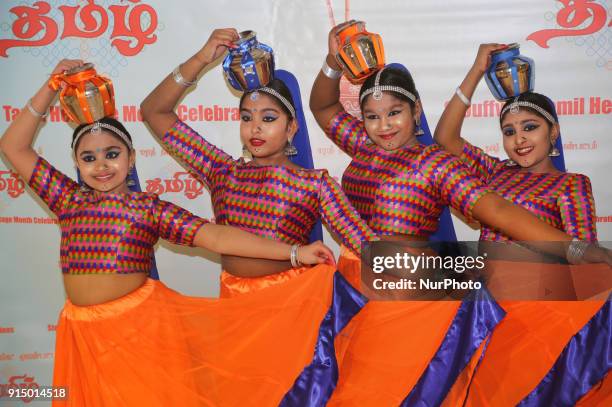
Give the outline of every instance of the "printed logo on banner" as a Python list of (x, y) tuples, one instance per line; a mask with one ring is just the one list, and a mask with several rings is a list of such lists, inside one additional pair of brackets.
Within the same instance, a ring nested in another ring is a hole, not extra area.
[(94, 62), (97, 66), (107, 69), (109, 76), (118, 76), (118, 67), (127, 66), (127, 57), (138, 55), (147, 45), (155, 43), (157, 39), (156, 31), (163, 29), (162, 24), (158, 24), (157, 13), (152, 6), (139, 0), (112, 0), (56, 1), (37, 1), (25, 6), (22, 1), (13, 1), (16, 5), (9, 10), (12, 21), (0, 21), (0, 57), (8, 58), (10, 48), (21, 48), (35, 57), (41, 57), (45, 66), (53, 66), (60, 58), (80, 58)]
[(596, 58), (596, 66), (612, 70), (612, 61), (609, 56), (612, 49), (612, 32), (608, 28), (612, 26), (612, 19), (608, 17), (609, 0), (598, 1), (590, 0), (558, 0), (556, 15), (552, 12), (545, 13), (545, 18), (549, 21), (555, 20), (557, 25), (562, 28), (545, 29), (537, 31), (529, 35), (526, 39), (533, 41), (542, 48), (549, 48), (549, 41), (555, 38), (566, 37), (568, 41), (573, 42), (576, 46), (586, 47), (586, 55)]
[[(21, 375), (17, 375), (9, 377), (7, 383), (0, 383), (0, 399), (4, 398), (8, 398), (10, 396), (9, 389), (20, 390), (24, 391), (37, 389), (40, 387), (33, 376), (30, 376), (26, 374)], [(22, 397), (21, 400), (24, 403), (30, 403), (34, 398)]]
[(10, 198), (16, 198), (25, 192), (25, 182), (19, 177), (17, 173), (11, 170), (4, 171), (0, 170), (0, 193), (6, 192)]
[[(189, 173), (184, 171), (182, 172), (175, 172), (171, 179), (165, 179), (157, 178), (146, 180), (146, 192), (153, 193), (160, 195), (166, 193), (178, 193), (183, 192), (185, 197), (192, 200), (203, 194), (204, 186), (201, 182), (196, 179)], [(181, 177), (185, 177), (182, 180)]]

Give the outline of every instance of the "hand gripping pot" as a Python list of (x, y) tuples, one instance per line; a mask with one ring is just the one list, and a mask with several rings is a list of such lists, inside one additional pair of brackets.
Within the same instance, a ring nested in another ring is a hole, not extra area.
[(385, 59), (383, 43), (380, 35), (366, 31), (364, 22), (352, 20), (340, 27), (336, 34), (339, 44), (339, 50), (336, 58), (343, 69), (348, 79), (353, 83), (362, 83), (369, 76), (385, 66)]
[(535, 79), (535, 65), (532, 59), (519, 54), (519, 44), (510, 44), (507, 48), (493, 52), (491, 55), (491, 63), (485, 74), (486, 83), (496, 99), (501, 101), (516, 97), (521, 94), (529, 91), (533, 91)]
[(239, 34), (240, 38), (236, 43), (237, 48), (231, 49), (222, 64), (226, 76), (232, 87), (240, 91), (247, 91), (259, 88), (265, 86), (273, 79), (274, 65), (274, 58), (272, 48), (264, 44), (258, 42), (254, 31), (244, 31)]
[(65, 112), (71, 120), (79, 124), (88, 123), (92, 123), (99, 120), (104, 117), (113, 116), (115, 112), (114, 92), (111, 80), (97, 74), (92, 63), (87, 63), (82, 66), (71, 69), (62, 73), (52, 75), (49, 81), (49, 86), (56, 91), (61, 88), (59, 97), (60, 103)]

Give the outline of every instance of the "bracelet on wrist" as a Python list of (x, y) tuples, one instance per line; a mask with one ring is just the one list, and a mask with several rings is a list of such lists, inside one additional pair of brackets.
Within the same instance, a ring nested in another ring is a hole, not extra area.
[(585, 241), (580, 240), (575, 238), (569, 243), (566, 253), (566, 257), (569, 263), (574, 264), (578, 264), (582, 259), (590, 243)]
[(182, 65), (178, 65), (173, 71), (172, 73), (173, 77), (173, 80), (178, 84), (186, 88), (196, 84), (197, 81), (189, 81), (185, 80), (180, 71), (180, 66)]
[(457, 87), (455, 93), (462, 102), (462, 103), (468, 107), (471, 105), (471, 100), (467, 97), (465, 95), (461, 90), (460, 87)]
[(48, 111), (41, 113), (34, 108), (32, 104), (32, 99), (29, 99), (26, 105), (27, 108), (30, 113), (35, 116), (41, 119), (43, 119), (47, 117), (49, 113)]
[(302, 266), (301, 262), (298, 259), (298, 250), (300, 246), (301, 245), (296, 244), (291, 246), (290, 257), (290, 261), (293, 268), (298, 268)]
[(343, 72), (340, 70), (336, 70), (330, 67), (327, 62), (328, 61), (324, 60), (321, 70), (324, 75), (330, 79), (334, 80), (338, 79), (342, 76)]

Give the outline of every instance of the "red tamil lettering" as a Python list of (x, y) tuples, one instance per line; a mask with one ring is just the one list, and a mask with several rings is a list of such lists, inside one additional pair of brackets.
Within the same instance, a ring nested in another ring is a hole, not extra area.
[(14, 198), (18, 197), (25, 192), (25, 182), (21, 179), (17, 173), (10, 170), (10, 177), (8, 181), (8, 193), (10, 197)]
[[(602, 5), (595, 3), (591, 0), (558, 0), (565, 6), (557, 13), (557, 23), (565, 29), (547, 29), (538, 31), (531, 34), (526, 39), (531, 40), (543, 48), (548, 48), (548, 41), (553, 38), (567, 36), (579, 36), (592, 34), (603, 28), (606, 23), (607, 17), (606, 10)], [(573, 29), (585, 23), (588, 19), (592, 19), (587, 27), (580, 29)]]
[(178, 172), (176, 173), (175, 173), (172, 179), (168, 179), (164, 180), (165, 182), (165, 189), (166, 193), (175, 192), (173, 193), (183, 191), (185, 185), (184, 181), (180, 179), (181, 176), (189, 173), (183, 172)]
[[(125, 56), (133, 56), (139, 53), (145, 45), (152, 44), (157, 40), (157, 36), (152, 33), (156, 30), (158, 22), (155, 10), (149, 5), (143, 4), (139, 4), (131, 10), (129, 15), (128, 26), (126, 26), (126, 13), (129, 6), (114, 5), (109, 7), (114, 17), (114, 27), (111, 36), (112, 41), (111, 44), (116, 47), (121, 54)], [(146, 28), (142, 28), (142, 17), (147, 13), (150, 19), (150, 25)], [(141, 0), (128, 0), (132, 3), (139, 3)], [(133, 40), (119, 39), (116, 37), (127, 37)], [(132, 46), (132, 40), (136, 43)]]
[(187, 178), (185, 182), (186, 186), (185, 187), (185, 196), (189, 199), (194, 199), (203, 193), (204, 185), (190, 174), (186, 173), (188, 174)]
[[(107, 30), (108, 26), (108, 18), (106, 10), (102, 6), (95, 4), (95, 0), (88, 0), (88, 4), (81, 8), (81, 6), (60, 6), (59, 8), (62, 12), (64, 16), (64, 29), (61, 38), (73, 37), (88, 38), (94, 38), (99, 36)], [(79, 17), (83, 24), (85, 30), (81, 30), (77, 25), (76, 20), (76, 15), (80, 7)], [(99, 15), (100, 21), (95, 18), (95, 14)]]
[[(111, 43), (123, 56), (133, 56), (138, 54), (146, 45), (154, 43), (158, 38), (154, 33), (157, 28), (158, 20), (157, 13), (152, 6), (145, 4), (137, 4), (142, 0), (126, 0), (133, 4), (113, 5), (107, 8), (98, 4), (93, 0), (86, 0), (86, 4), (73, 6), (64, 5), (57, 7), (62, 13), (64, 24), (60, 39), (72, 37), (81, 38), (97, 38), (107, 32), (110, 22), (110, 13), (113, 18), (113, 29), (111, 35)], [(0, 39), (0, 57), (8, 57), (7, 50), (16, 47), (33, 47), (49, 45), (58, 38), (58, 25), (55, 20), (47, 15), (51, 9), (50, 3), (43, 1), (37, 1), (31, 6), (16, 6), (9, 10), (18, 17), (12, 24), (12, 31), (16, 39)]]
[[(50, 44), (56, 39), (58, 31), (57, 25), (54, 20), (44, 15), (50, 11), (50, 4), (40, 1), (35, 3), (32, 7), (24, 6), (13, 7), (9, 11), (18, 17), (14, 22), (12, 26), (12, 33), (21, 40), (9, 39), (0, 40), (0, 56), (4, 57), (8, 57), (7, 50), (14, 47), (27, 47), (42, 46)], [(41, 39), (33, 41), (24, 41), (36, 36), (42, 32), (44, 33)]]
[(150, 193), (154, 193), (155, 194), (160, 195), (164, 193), (164, 188), (163, 186), (160, 178), (154, 178), (156, 179), (148, 180), (146, 182), (146, 191)]
[[(11, 198), (16, 198), (25, 192), (25, 183), (17, 174), (11, 170), (7, 171), (0, 171), (0, 191), (7, 190), (8, 194)], [(3, 178), (4, 175), (9, 175), (8, 179)]]

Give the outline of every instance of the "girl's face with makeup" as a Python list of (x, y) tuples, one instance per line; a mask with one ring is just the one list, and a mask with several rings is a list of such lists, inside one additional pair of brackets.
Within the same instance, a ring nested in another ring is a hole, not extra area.
[(135, 155), (121, 140), (110, 133), (104, 130), (97, 134), (87, 133), (80, 138), (75, 154), (76, 163), (81, 175), (82, 180), (95, 191), (107, 193), (124, 193), (129, 192), (126, 182), (126, 180), (130, 167), (134, 166)]
[(558, 136), (557, 127), (552, 125), (545, 119), (529, 110), (522, 109), (515, 113), (509, 112), (505, 114), (501, 124), (501, 128), (504, 148), (509, 158), (525, 169), (537, 172), (546, 172), (552, 164), (548, 155), (554, 142)]
[(405, 146), (415, 144), (417, 141), (415, 134), (415, 118), (421, 114), (420, 108), (420, 104), (416, 104), (413, 110), (409, 103), (396, 97), (390, 92), (382, 92), (382, 98), (379, 100), (374, 99), (371, 95), (367, 96), (362, 107), (363, 120), (366, 131), (371, 140), (377, 145), (385, 150), (390, 151), (399, 149)]
[(241, 140), (252, 155), (255, 163), (262, 165), (283, 165), (288, 160), (284, 150), (289, 140), (293, 138), (297, 129), (295, 122), (286, 114), (273, 97), (262, 92), (254, 92), (243, 99), (240, 112), (241, 116), (240, 131)]

